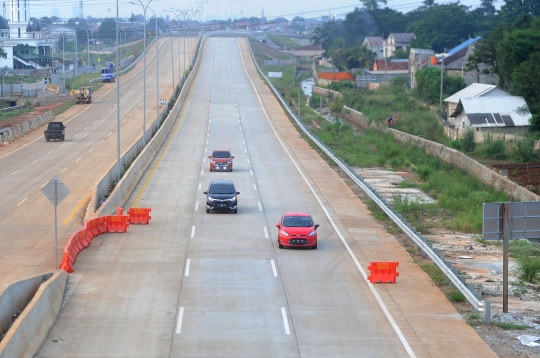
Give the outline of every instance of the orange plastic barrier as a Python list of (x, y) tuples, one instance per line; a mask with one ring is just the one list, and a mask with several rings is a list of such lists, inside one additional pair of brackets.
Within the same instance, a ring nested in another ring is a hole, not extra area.
[(129, 217), (127, 215), (123, 216), (106, 216), (105, 218), (107, 226), (107, 231), (110, 232), (126, 232), (129, 225), (128, 220)]
[(90, 246), (93, 238), (102, 234), (110, 232), (126, 232), (129, 225), (128, 222), (128, 216), (106, 216), (92, 219), (88, 221), (84, 224), (84, 228), (78, 231), (71, 236), (64, 249), (64, 256), (59, 268), (64, 270), (69, 273), (74, 273), (73, 266), (79, 253), (84, 249)]
[(150, 218), (151, 220), (150, 211), (151, 213), (151, 208), (131, 208), (128, 210), (129, 222), (131, 224), (149, 224)]
[(369, 267), (368, 265), (368, 270), (370, 270), (370, 275), (366, 278), (372, 283), (380, 282), (383, 283), (388, 283), (386, 282), (395, 283), (397, 278), (400, 274), (395, 269), (399, 266), (399, 262), (371, 262)]
[(117, 207), (116, 210), (116, 215), (123, 215), (123, 208), (121, 207)]

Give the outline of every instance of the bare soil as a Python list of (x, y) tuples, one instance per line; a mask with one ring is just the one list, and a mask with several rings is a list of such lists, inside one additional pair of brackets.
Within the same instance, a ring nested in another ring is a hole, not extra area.
[(499, 172), (507, 172), (508, 178), (518, 184), (522, 186), (535, 193), (540, 195), (540, 162), (530, 162), (532, 163), (502, 164), (494, 164), (490, 165), (493, 169)]
[(39, 99), (36, 104), (32, 111), (23, 113), (19, 115), (3, 120), (0, 120), (0, 127), (10, 127), (18, 125), (23, 123), (29, 120), (50, 110), (55, 110), (60, 107), (65, 103), (74, 100), (69, 96), (65, 96), (53, 95), (43, 99)]

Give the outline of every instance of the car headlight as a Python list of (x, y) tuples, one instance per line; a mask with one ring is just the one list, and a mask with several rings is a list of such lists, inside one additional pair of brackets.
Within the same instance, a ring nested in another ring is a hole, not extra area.
[(232, 160), (230, 160), (226, 163), (229, 164), (233, 163), (232, 162)]
[(282, 230), (281, 229), (281, 233), (284, 237), (285, 236), (289, 237), (289, 235), (286, 231)]
[(308, 237), (310, 237), (316, 234), (316, 232), (314, 229), (313, 231), (309, 233)]
[(215, 164), (215, 161), (213, 160), (210, 161), (211, 164)]
[(211, 198), (213, 197), (208, 196), (208, 201), (212, 202), (216, 200), (217, 199)]
[(236, 201), (236, 197), (236, 196), (229, 199), (226, 200), (230, 201)]

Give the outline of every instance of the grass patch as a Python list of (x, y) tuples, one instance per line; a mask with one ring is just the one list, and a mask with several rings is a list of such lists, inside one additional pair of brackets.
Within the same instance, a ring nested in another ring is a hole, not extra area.
[(509, 244), (509, 252), (511, 256), (516, 257), (525, 256), (529, 256), (540, 257), (540, 245), (531, 242), (527, 240), (512, 240)]
[(381, 221), (390, 221), (389, 217), (386, 214), (373, 200), (369, 198), (365, 200), (367, 206), (370, 211), (375, 219)]
[(447, 281), (446, 277), (442, 271), (433, 263), (425, 263), (420, 265), (422, 269), (426, 272), (434, 283), (438, 286), (440, 286), (446, 283), (447, 283)]
[(527, 256), (521, 256), (516, 259), (516, 270), (519, 278), (524, 281), (530, 283), (535, 283), (539, 280), (540, 276), (540, 258)]
[(301, 47), (302, 45), (296, 41), (291, 38), (284, 35), (278, 34), (272, 34), (270, 33), (266, 35), (269, 38), (276, 44), (279, 46), (283, 47), (294, 48)]
[(476, 312), (472, 312), (474, 313), (468, 313), (465, 317), (467, 323), (472, 326), (476, 326), (482, 324), (483, 322), (483, 318), (480, 313)]
[(491, 325), (507, 330), (525, 330), (529, 328), (530, 328), (530, 326), (523, 324), (512, 323), (504, 322), (492, 322)]
[(445, 293), (447, 297), (450, 301), (455, 303), (460, 302), (464, 302), (466, 299), (464, 295), (457, 289), (451, 289)]
[(54, 116), (57, 116), (62, 113), (66, 111), (74, 105), (76, 104), (75, 100), (72, 100), (63, 104), (58, 108), (53, 111)]

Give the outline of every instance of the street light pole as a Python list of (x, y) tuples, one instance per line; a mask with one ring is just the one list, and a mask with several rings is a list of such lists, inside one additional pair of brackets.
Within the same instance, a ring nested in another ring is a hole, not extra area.
[[(120, 148), (120, 89), (119, 56), (119, 49), (117, 49), (116, 54), (116, 66), (117, 72), (116, 76), (117, 102), (117, 163), (118, 179), (117, 184), (120, 180), (122, 175), (121, 169)], [(116, 40), (117, 46), (119, 43), (119, 38), (118, 40), (119, 32), (119, 0), (116, 0)]]
[[(143, 51), (143, 64), (144, 62), (143, 71), (143, 147), (147, 146), (146, 145), (146, 51), (147, 53), (146, 44), (146, 27), (147, 19), (146, 12), (148, 7), (152, 0), (150, 0), (145, 7), (141, 0), (138, 0), (142, 7), (143, 7), (144, 19), (143, 32), (144, 30), (143, 39), (144, 48)], [(130, 3), (135, 4), (134, 1)]]
[[(177, 38), (178, 52), (178, 56), (179, 66), (178, 64), (179, 69), (178, 80), (180, 84), (181, 75), (180, 77), (180, 44), (179, 40), (180, 24), (179, 26), (180, 21), (179, 16), (174, 12), (176, 11), (163, 9), (164, 11), (171, 12), (175, 17), (178, 21), (178, 34)], [(172, 48), (172, 29), (171, 32), (171, 57), (173, 57)], [(174, 59), (173, 61), (173, 89), (174, 87)]]
[(83, 29), (87, 32), (87, 69), (90, 65), (89, 58), (89, 33), (88, 29), (78, 26), (76, 27)]
[(156, 107), (156, 122), (158, 126), (159, 124), (159, 108), (160, 110), (159, 96), (159, 44), (158, 28), (157, 23), (157, 16), (152, 8), (148, 7), (152, 12), (154, 14), (155, 20), (156, 43), (156, 102), (157, 100)]
[(77, 72), (78, 66), (78, 54), (77, 49), (78, 45), (77, 38), (77, 32), (75, 29), (75, 43), (76, 41), (75, 50), (75, 77), (79, 76), (78, 75), (78, 70)]
[[(170, 31), (171, 57), (171, 71), (172, 75), (173, 91), (174, 91), (174, 64), (173, 45), (173, 41), (172, 36), (173, 38), (172, 29), (171, 27), (169, 30)], [(174, 14), (174, 12), (169, 10), (163, 9), (163, 11), (168, 12), (170, 12)]]

